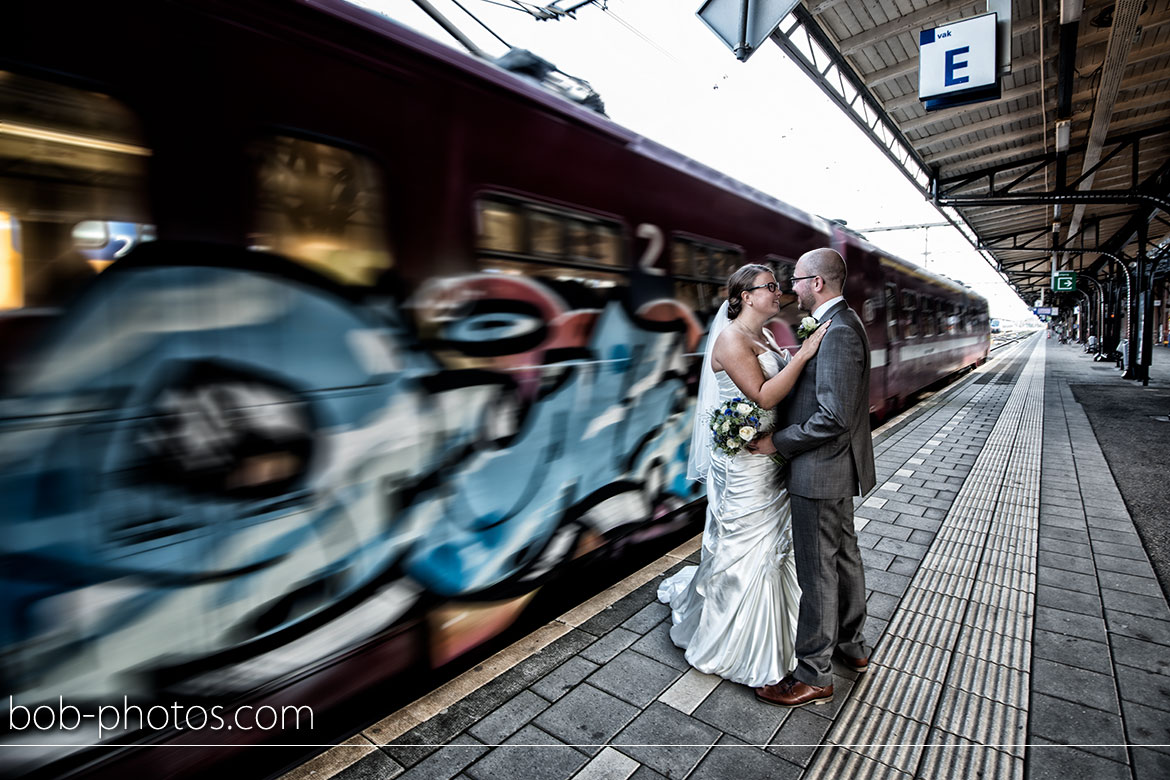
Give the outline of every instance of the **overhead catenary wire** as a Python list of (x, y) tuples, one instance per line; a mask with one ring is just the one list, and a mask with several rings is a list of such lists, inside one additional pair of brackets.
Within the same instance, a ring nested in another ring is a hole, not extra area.
[(625, 20), (610, 8), (608, 6), (601, 8), (605, 13), (633, 34), (639, 38), (675, 63), (682, 64), (680, 60), (634, 26)]
[(414, 0), (415, 5), (427, 14), (437, 24), (469, 51), (472, 55), (487, 59), (487, 54), (481, 49), (456, 26), (444, 16), (427, 0)]
[(510, 3), (500, 2), (497, 0), (480, 0), (483, 2), (490, 4), (499, 6), (508, 10), (517, 11), (531, 15), (531, 12), (527, 8), (520, 4), (515, 2)]
[(489, 26), (469, 10), (457, 0), (450, 1), (470, 17), (507, 48), (513, 48)]

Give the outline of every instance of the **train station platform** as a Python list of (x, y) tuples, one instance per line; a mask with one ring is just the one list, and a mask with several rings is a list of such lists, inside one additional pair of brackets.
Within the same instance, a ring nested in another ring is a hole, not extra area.
[(287, 774), (288, 780), (382, 778), (548, 778), (880, 778), (1170, 778), (1170, 609), (1114, 473), (1120, 468), (1094, 433), (1090, 394), (1130, 393), (1134, 388), (1072, 345), (1059, 345), (1041, 334), (997, 351), (990, 363), (923, 401), (875, 433), (878, 487), (857, 503), (857, 521), (866, 569), (870, 638), (876, 645), (869, 673), (859, 675), (838, 667), (832, 704), (788, 710), (758, 704), (749, 688), (693, 671), (669, 639), (670, 614), (655, 598), (660, 579), (699, 557), (697, 538), (450, 682)]

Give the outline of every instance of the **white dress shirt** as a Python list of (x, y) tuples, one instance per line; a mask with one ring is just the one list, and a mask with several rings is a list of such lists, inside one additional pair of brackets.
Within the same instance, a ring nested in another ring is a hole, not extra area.
[(844, 296), (840, 295), (830, 299), (821, 304), (813, 313), (812, 315), (819, 323), (825, 313), (839, 302), (844, 300)]

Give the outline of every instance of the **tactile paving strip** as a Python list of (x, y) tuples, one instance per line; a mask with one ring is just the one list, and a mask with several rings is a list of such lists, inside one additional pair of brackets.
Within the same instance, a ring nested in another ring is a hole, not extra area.
[[(805, 776), (846, 777), (858, 769), (868, 776), (904, 776), (908, 777), (975, 776), (1022, 780), (1029, 668), (1036, 579), (1037, 530), (1044, 386), (1044, 341), (1038, 339), (993, 429), (906, 592), (873, 657), (873, 670), (859, 681)], [(960, 434), (948, 423), (927, 444), (928, 448)], [(1005, 391), (1002, 384), (989, 382), (964, 405), (968, 411), (984, 392)], [(917, 726), (930, 725), (929, 734)]]

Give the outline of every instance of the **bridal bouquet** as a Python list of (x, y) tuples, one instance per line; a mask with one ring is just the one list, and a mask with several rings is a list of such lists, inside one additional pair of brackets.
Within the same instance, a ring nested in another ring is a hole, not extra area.
[(708, 423), (712, 433), (714, 446), (728, 455), (734, 455), (745, 445), (753, 440), (761, 433), (771, 429), (774, 422), (774, 413), (770, 410), (765, 410), (753, 402), (741, 397), (736, 397), (709, 411)]

